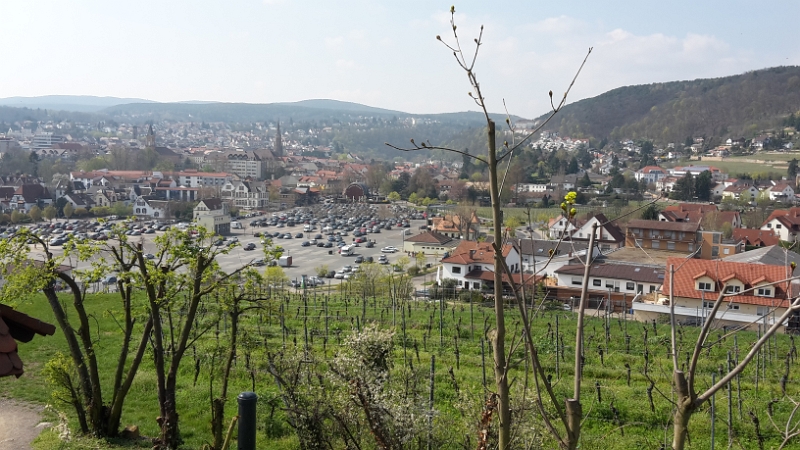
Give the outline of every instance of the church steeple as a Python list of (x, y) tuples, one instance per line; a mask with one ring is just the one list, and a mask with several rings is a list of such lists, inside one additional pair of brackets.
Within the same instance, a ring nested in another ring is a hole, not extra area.
[(146, 136), (146, 147), (149, 148), (155, 148), (156, 144), (156, 139), (155, 135), (151, 122), (151, 124), (149, 124), (148, 132)]
[(276, 157), (281, 157), (283, 156), (283, 152), (282, 139), (280, 128), (280, 124), (278, 121), (277, 125), (276, 136), (274, 146), (274, 152), (273, 152)]

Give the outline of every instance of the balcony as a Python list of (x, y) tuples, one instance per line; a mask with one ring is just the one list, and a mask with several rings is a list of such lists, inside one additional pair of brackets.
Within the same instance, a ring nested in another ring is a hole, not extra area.
[[(723, 305), (717, 313), (715, 320), (721, 320), (727, 322), (734, 322), (743, 325), (750, 324), (756, 322), (763, 325), (765, 318), (761, 316), (729, 311)], [(710, 309), (701, 310), (699, 306), (695, 308), (685, 307), (675, 305), (675, 312), (677, 322), (693, 321), (698, 324), (710, 313)], [(670, 311), (670, 306), (644, 302), (646, 303), (632, 303), (634, 313), (638, 311), (650, 313), (657, 313), (669, 315)], [(771, 316), (767, 316), (766, 322), (770, 326), (775, 323), (776, 317)], [(776, 312), (781, 313), (782, 309)], [(787, 322), (782, 324), (786, 326)]]

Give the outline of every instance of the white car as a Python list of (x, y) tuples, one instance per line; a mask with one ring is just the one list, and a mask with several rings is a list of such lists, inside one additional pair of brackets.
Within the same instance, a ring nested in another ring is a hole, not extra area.
[(381, 250), (382, 253), (394, 253), (399, 251), (396, 247), (392, 246), (386, 246), (388, 247), (383, 247)]

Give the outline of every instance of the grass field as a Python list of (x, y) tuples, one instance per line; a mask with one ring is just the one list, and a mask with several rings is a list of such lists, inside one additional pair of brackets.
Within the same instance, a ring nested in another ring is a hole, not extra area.
[[(449, 301), (441, 308), (438, 302), (411, 301), (395, 309), (389, 299), (328, 296), (321, 290), (304, 296), (293, 294), (276, 297), (265, 311), (251, 313), (243, 322), (243, 346), (237, 361), (226, 418), (236, 414), (235, 394), (252, 389), (251, 372), (259, 395), (258, 449), (299, 449), (298, 438), (286, 422), (276, 383), (267, 371), (266, 353), (290, 358), (300, 355), (323, 376), (329, 376), (327, 369), (349, 335), (370, 323), (395, 331), (390, 388), (403, 393), (416, 408), (427, 409), (431, 356), (435, 356), (433, 448), (475, 448), (477, 427), (486, 392), (494, 390), (491, 356), (483, 331), (494, 323), (493, 309), (487, 305)], [(671, 441), (671, 395), (668, 326), (609, 319), (607, 334), (604, 319), (589, 318), (586, 325), (584, 380), (582, 394), (585, 419), (581, 448), (613, 449), (656, 448)], [(780, 382), (793, 342), (788, 335), (779, 335), (759, 360), (760, 372), (753, 363), (732, 387), (733, 427), (736, 448), (758, 448), (758, 438), (748, 414), (752, 411), (760, 420), (765, 448), (777, 447), (782, 439), (769, 423), (766, 411), (769, 399), (782, 398)], [(195, 384), (194, 357), (187, 356), (180, 377), (178, 395), (181, 429), (187, 448), (198, 448), (209, 439), (211, 372), (217, 370), (221, 359), (210, 356), (228, 340), (225, 322), (198, 342), (196, 354), (202, 368)], [(534, 336), (545, 368), (560, 399), (571, 396), (575, 314), (553, 309), (533, 319)], [(518, 348), (511, 360), (510, 376), (515, 414), (515, 448), (555, 448), (532, 405), (532, 379), (523, 350)], [(51, 403), (50, 390), (41, 373), (44, 364), (58, 351), (66, 352), (63, 336), (59, 331), (54, 337), (39, 337), (19, 348), (27, 370), (21, 379), (0, 379), (0, 392), (12, 397), (42, 403)], [(124, 408), (123, 425), (138, 424), (144, 436), (156, 436), (158, 411), (152, 355), (147, 354)], [(98, 341), (104, 388), (109, 389), (121, 334), (111, 315), (118, 301), (113, 294), (91, 296), (86, 303), (97, 324), (91, 331)], [(741, 358), (757, 337), (754, 333), (740, 333), (736, 342), (730, 337), (702, 352), (697, 388), (704, 389), (726, 364), (728, 352)], [(691, 448), (710, 448), (711, 425), (710, 406), (706, 405), (691, 419)], [(716, 395), (716, 440), (719, 447), (727, 444), (727, 390)], [(51, 323), (54, 319), (43, 297), (19, 306), (20, 310)], [(698, 328), (680, 328), (680, 362), (690, 350)], [(796, 396), (800, 390), (797, 362), (791, 361), (787, 394)], [(509, 308), (506, 319), (510, 343), (520, 328), (517, 309)], [(77, 441), (64, 448), (118, 448), (118, 444)], [(55, 435), (46, 432), (38, 441), (38, 448), (55, 448)], [(788, 413), (788, 401), (775, 403), (776, 416), (784, 419)], [(375, 448), (367, 430), (361, 430), (362, 449)], [(349, 398), (333, 386), (322, 397)], [(651, 378), (655, 385), (651, 408), (647, 393)], [(421, 446), (428, 441), (424, 430), (417, 439)], [(722, 330), (713, 332), (710, 341), (716, 341)], [(628, 385), (626, 364), (632, 368)], [(60, 404), (61, 409), (71, 415), (71, 410)]]

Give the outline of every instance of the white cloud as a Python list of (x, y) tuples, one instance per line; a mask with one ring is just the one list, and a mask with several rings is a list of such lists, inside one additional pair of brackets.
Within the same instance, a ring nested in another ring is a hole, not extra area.
[(341, 47), (345, 39), (341, 36), (337, 36), (335, 37), (325, 37), (324, 40), (326, 47), (333, 49), (337, 49)]
[(356, 65), (354, 61), (352, 60), (338, 59), (336, 63), (337, 68), (344, 69), (351, 69), (355, 67)]

